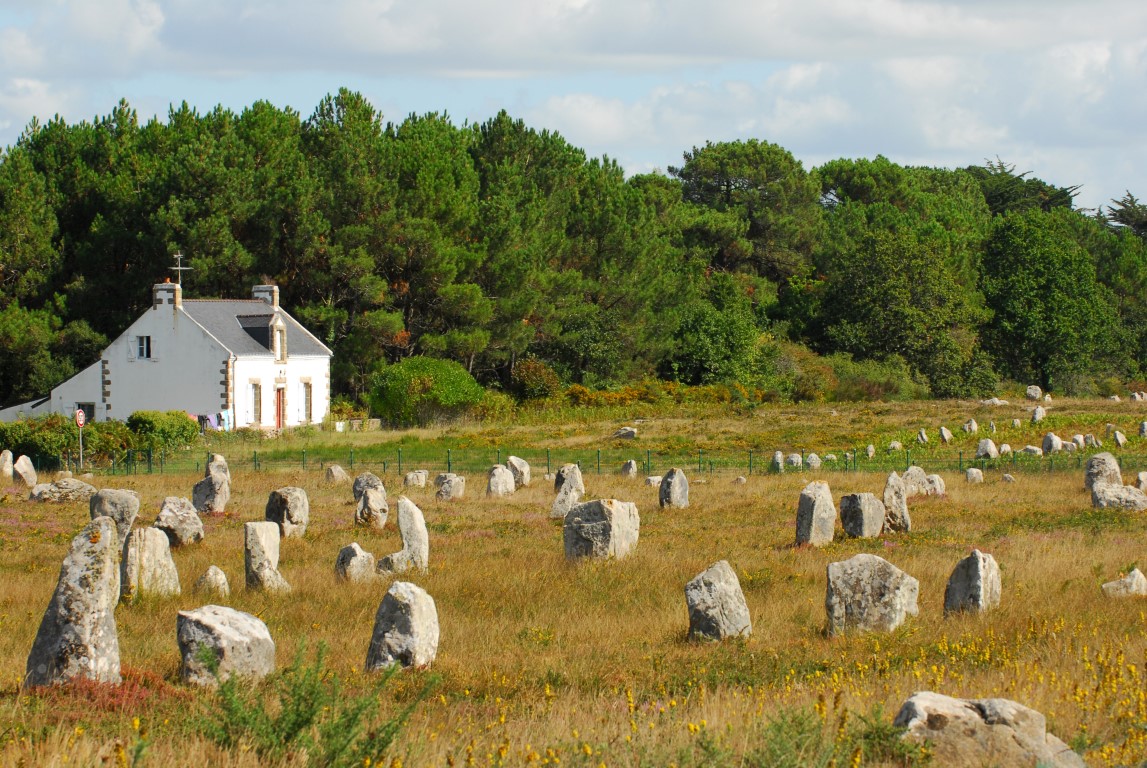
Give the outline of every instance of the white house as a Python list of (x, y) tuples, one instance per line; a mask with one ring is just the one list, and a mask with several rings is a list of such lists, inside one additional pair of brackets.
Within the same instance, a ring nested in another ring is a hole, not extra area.
[(90, 421), (123, 420), (138, 410), (182, 410), (192, 415), (205, 417), (223, 429), (251, 426), (270, 429), (323, 422), (330, 407), (330, 350), (278, 305), (278, 287), (269, 285), (254, 286), (251, 300), (183, 300), (180, 284), (166, 282), (153, 286), (153, 306), (103, 351), (100, 360), (53, 389), (49, 397), (0, 410), (0, 422), (53, 412), (68, 414), (82, 408)]

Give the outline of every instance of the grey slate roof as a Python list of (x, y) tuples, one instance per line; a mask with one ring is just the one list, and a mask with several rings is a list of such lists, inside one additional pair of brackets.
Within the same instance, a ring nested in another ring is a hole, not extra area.
[[(237, 356), (272, 356), (267, 327), (276, 311), (268, 303), (257, 299), (235, 300), (186, 300), (182, 302), (183, 309), (192, 319), (215, 337), (231, 352)], [(312, 356), (331, 355), (332, 351), (307, 331), (285, 311), (278, 309), (278, 315), (283, 319), (287, 332), (287, 351), (289, 356), (297, 355)]]

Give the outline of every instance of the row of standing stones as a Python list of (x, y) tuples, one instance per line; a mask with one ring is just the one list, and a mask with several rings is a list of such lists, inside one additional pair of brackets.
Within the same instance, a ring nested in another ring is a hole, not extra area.
[[(135, 492), (90, 487), (91, 522), (73, 540), (28, 660), (25, 686), (56, 684), (77, 677), (119, 683), (119, 655), (114, 613), (117, 602), (130, 603), (144, 593), (177, 594), (181, 588), (170, 550), (203, 539), (200, 513), (222, 512), (230, 495), (230, 475), (223, 457), (215, 455), (193, 495), (196, 501), (167, 497), (152, 528), (131, 529), (140, 505)], [(1047, 730), (1042, 714), (1004, 699), (961, 700), (923, 691), (908, 699), (896, 719), (908, 738), (940, 743), (938, 753), (963, 762), (978, 749), (1006, 744), (1020, 750), (1018, 759), (1046, 761), (1053, 765), (1083, 765), (1082, 761)], [(210, 686), (233, 675), (260, 678), (275, 670), (275, 645), (265, 624), (257, 617), (216, 604), (178, 614), (177, 633), (185, 682)], [(829, 635), (855, 631), (891, 631), (917, 612), (918, 581), (877, 555), (863, 554), (828, 565), (825, 601)], [(551, 516), (562, 519), (565, 556), (623, 559), (637, 544), (641, 521), (635, 504), (614, 499), (581, 502), (585, 487), (579, 466), (570, 463), (555, 473)], [(394, 581), (380, 604), (367, 653), (366, 669), (375, 670), (397, 664), (421, 667), (433, 663), (440, 635), (434, 598), (412, 582)], [(270, 493), (263, 522), (245, 523), (245, 567), (247, 588), (287, 592), (291, 588), (278, 569), (280, 538), (304, 535), (310, 516), (305, 490), (291, 486)], [(685, 584), (691, 639), (718, 640), (751, 635), (749, 610), (733, 567), (722, 559)], [(841, 498), (841, 523), (846, 535), (863, 537), (912, 530), (906, 499), (916, 495), (944, 495), (944, 479), (913, 466), (901, 477), (891, 472), (881, 500), (866, 492)], [(354, 542), (339, 551), (334, 568), (339, 579), (363, 580), (428, 568), (429, 539), (422, 511), (406, 497), (399, 497), (396, 511), (403, 549), (376, 562)], [(1000, 602), (1000, 571), (992, 555), (975, 550), (953, 570), (945, 592), (945, 612), (990, 610)], [(827, 483), (812, 482), (801, 492), (797, 514), (797, 544), (819, 546), (832, 540), (837, 515)], [(368, 471), (354, 479), (355, 524), (383, 528), (389, 511), (383, 482)], [(530, 482), (529, 465), (515, 456), (488, 471), (487, 496), (503, 496)], [(1117, 461), (1107, 453), (1089, 459), (1086, 483), (1094, 494), (1123, 487)], [(689, 507), (689, 483), (683, 470), (675, 468), (656, 480), (660, 508)], [(1136, 571), (1102, 588), (1110, 596), (1147, 594), (1147, 577)], [(226, 596), (230, 591), (222, 570), (213, 565), (196, 583), (196, 590)], [(436, 478), (438, 500), (462, 498), (466, 479), (446, 472)], [(405, 485), (425, 488), (430, 474), (423, 470), (406, 474)], [(340, 466), (327, 467), (328, 482), (350, 481)], [(624, 474), (636, 477), (636, 462), (628, 462)]]

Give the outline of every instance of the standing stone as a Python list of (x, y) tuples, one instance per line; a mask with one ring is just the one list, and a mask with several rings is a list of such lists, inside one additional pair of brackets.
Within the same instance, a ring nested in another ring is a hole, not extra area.
[(506, 465), (513, 476), (515, 488), (521, 488), (529, 485), (531, 481), (531, 469), (529, 464), (523, 459), (510, 455), (507, 460)]
[(230, 498), (230, 486), (231, 478), (228, 465), (224, 457), (219, 454), (213, 454), (207, 465), (204, 478), (194, 485), (192, 499), (195, 509), (205, 514), (222, 514)]
[(938, 496), (942, 496), (946, 494), (946, 486), (945, 482), (941, 476), (937, 474), (929, 474), (926, 479), (928, 486), (927, 495)]
[(135, 490), (101, 489), (91, 496), (89, 500), (89, 510), (91, 519), (103, 516), (111, 517), (116, 523), (119, 541), (125, 541), (139, 512), (140, 504), (139, 494)]
[[(565, 518), (567, 513), (580, 502), (583, 492), (576, 483), (570, 482), (566, 482), (557, 493), (554, 501), (551, 507), (550, 514), (551, 519)], [(658, 485), (660, 482), (660, 478), (658, 478)]]
[(905, 494), (907, 498), (922, 495), (928, 495), (928, 482), (926, 473), (921, 467), (914, 465), (908, 468), (902, 477), (902, 481), (905, 488)]
[(62, 564), (56, 588), (43, 617), (26, 664), (25, 688), (59, 684), (78, 678), (117, 685), (121, 682), (119, 647), (114, 611), (120, 595), (119, 546), (115, 522), (105, 516), (89, 522), (72, 541), (69, 551)]
[(465, 491), (465, 477), (452, 473), (442, 473), (437, 476), (435, 482), (437, 488), (435, 498), (440, 501), (446, 501), (457, 500), (463, 498)]
[(404, 487), (417, 487), (421, 488), (425, 487), (429, 479), (429, 470), (415, 470), (405, 474), (404, 479)]
[(31, 501), (60, 503), (81, 502), (90, 502), (90, 498), (96, 493), (96, 489), (88, 483), (69, 477), (61, 477), (50, 484), (42, 483), (35, 486), (32, 490), (29, 497)]
[(1081, 434), (1076, 434), (1072, 436), (1071, 441), (1076, 447), (1078, 449), (1083, 449), (1086, 445), (1085, 437)]
[(1046, 730), (1046, 717), (1037, 711), (1007, 699), (958, 699), (924, 690), (916, 693), (904, 703), (894, 722), (895, 727), (904, 729), (903, 739), (909, 743), (926, 744), (937, 766), (1040, 766), (1046, 768), (1087, 768), (1084, 760), (1061, 740)]
[(1113, 598), (1147, 595), (1147, 577), (1136, 567), (1123, 578), (1103, 584), (1101, 588), (1106, 597)]
[(304, 489), (297, 487), (283, 487), (271, 492), (265, 507), (265, 520), (279, 524), (282, 538), (304, 537), (309, 521), (309, 499)]
[(1020, 451), (1020, 453), (1027, 455), (1038, 457), (1042, 457), (1043, 453), (1042, 449), (1037, 446), (1029, 445)]
[(374, 555), (364, 550), (355, 542), (342, 548), (337, 555), (335, 566), (335, 574), (338, 579), (353, 582), (364, 582), (373, 580), (376, 576), (375, 569), (376, 565)]
[(356, 526), (371, 528), (375, 530), (383, 530), (388, 518), (389, 509), (385, 494), (378, 489), (372, 487), (365, 489), (357, 503), (354, 521)]
[(858, 554), (847, 560), (828, 564), (827, 571), (826, 609), (829, 635), (837, 635), (849, 630), (868, 631), (892, 631), (902, 623), (908, 615), (917, 615), (918, 581), (882, 558), (869, 554)]
[(404, 496), (400, 496), (397, 505), (397, 523), (403, 546), (400, 551), (382, 558), (377, 565), (377, 571), (381, 573), (404, 573), (414, 568), (424, 573), (428, 569), (429, 549), (429, 537), (423, 513), (414, 503)]
[(192, 503), (185, 498), (171, 496), (165, 498), (156, 520), (153, 525), (167, 534), (171, 546), (177, 548), (203, 540), (204, 530), (203, 524)]
[(957, 564), (948, 581), (945, 592), (944, 607), (945, 614), (964, 611), (983, 612), (999, 606), (1001, 591), (1000, 571), (997, 563), (992, 555), (973, 549), (972, 553)]
[(130, 532), (123, 548), (121, 568), (121, 601), (130, 604), (145, 595), (168, 597), (179, 595), (181, 590), (178, 572), (171, 553), (169, 540), (165, 533), (155, 528), (143, 527)]
[(501, 496), (512, 495), (516, 488), (515, 478), (512, 472), (505, 466), (501, 464), (492, 466), (488, 473), (488, 480), (486, 492), (486, 496)]
[(993, 434), (997, 432), (997, 429), (994, 421), (990, 421), (989, 426), (989, 432)]
[(280, 527), (274, 522), (250, 522), (244, 524), (245, 542), (245, 564), (246, 584), (249, 589), (262, 590), (273, 593), (284, 593), (290, 591), (290, 586), (278, 570), (280, 543)]
[(1046, 417), (1046, 410), (1042, 406), (1038, 406), (1032, 410), (1031, 424), (1037, 424), (1043, 421)]
[(841, 498), (840, 507), (840, 513), (842, 526), (846, 534), (852, 537), (863, 538), (872, 538), (880, 535), (884, 528), (886, 515), (885, 505), (872, 493), (849, 494)]
[[(733, 483), (736, 485), (745, 485), (747, 482), (747, 478), (743, 476), (739, 476), (734, 479)], [(1140, 473), (1146, 475), (1147, 473)]]
[(1122, 448), (1127, 444), (1127, 439), (1125, 435), (1119, 430), (1115, 430), (1113, 434), (1113, 438), (1117, 448)]
[(328, 483), (341, 483), (350, 482), (351, 479), (348, 473), (339, 464), (330, 464), (325, 471), (325, 481)]
[(975, 458), (979, 459), (983, 458), (992, 459), (998, 459), (1000, 454), (995, 442), (989, 438), (984, 438), (979, 441), (976, 452)]
[(633, 427), (623, 427), (619, 429), (612, 435), (612, 439), (635, 439), (637, 436), (637, 430)]
[(1094, 508), (1121, 508), (1136, 511), (1147, 509), (1147, 493), (1135, 487), (1110, 484), (1097, 484), (1092, 487), (1092, 503)]
[(365, 671), (370, 672), (388, 668), (397, 663), (404, 667), (422, 668), (430, 665), (436, 657), (440, 632), (437, 612), (434, 600), (426, 591), (412, 583), (397, 581), (391, 585), (379, 606), (365, 663)]
[(622, 466), (620, 472), (621, 476), (628, 479), (636, 479), (638, 474), (638, 466), (636, 460), (627, 460)]
[(885, 510), (885, 519), (884, 530), (891, 532), (907, 532), (911, 530), (911, 521), (908, 509), (906, 489), (903, 482), (896, 472), (891, 472), (887, 480), (883, 495), (883, 499)]
[(382, 492), (385, 498), (386, 490), (382, 480), (370, 472), (363, 472), (356, 477), (352, 485), (352, 489), (354, 500), (357, 503), (367, 488), (374, 488)]
[(673, 468), (662, 477), (659, 491), (659, 507), (664, 508), (687, 508), (689, 504), (689, 484), (684, 471), (678, 468)]
[(644, 481), (644, 485), (648, 487), (659, 487), (662, 480), (662, 476), (647, 476)]
[(23, 481), (28, 488), (34, 488), (38, 483), (38, 477), (32, 461), (25, 455), (21, 455), (13, 464), (13, 480), (18, 479)]
[(14, 474), (13, 470), (14, 462), (13, 456), (10, 450), (6, 449), (0, 452), (0, 483), (6, 484), (11, 482), (14, 478)]
[(1043, 393), (1040, 387), (1035, 385), (1031, 385), (1026, 388), (1025, 396), (1028, 400), (1039, 401), (1042, 399)]
[(635, 504), (614, 499), (588, 501), (572, 508), (565, 518), (563, 533), (565, 556), (570, 559), (582, 557), (605, 558), (611, 557), (620, 559), (626, 555), (636, 546), (639, 536), (640, 518)]
[(807, 454), (805, 461), (807, 468), (814, 471), (819, 469), (822, 464), (822, 460), (815, 452)]
[(982, 484), (984, 481), (984, 477), (981, 469), (972, 467), (966, 470), (966, 481), (971, 484)]
[(1015, 483), (1016, 479), (1013, 475), (1006, 473), (1002, 476), (1002, 481), (1006, 483)]
[(946, 427), (942, 426), (939, 430), (940, 437), (943, 444), (949, 444), (953, 438), (952, 432)]
[(974, 418), (970, 418), (962, 427), (963, 431), (970, 434), (976, 434), (978, 431), (978, 424)]
[(796, 542), (798, 546), (806, 544), (816, 547), (823, 546), (832, 542), (834, 535), (837, 513), (828, 484), (822, 481), (815, 481), (808, 484), (802, 491), (799, 498), (796, 522)]
[(1044, 454), (1050, 454), (1058, 452), (1063, 449), (1063, 440), (1053, 433), (1048, 432), (1044, 437), (1042, 441), (1041, 447)]
[(566, 464), (561, 467), (555, 475), (554, 484), (554, 488), (555, 492), (560, 492), (567, 483), (573, 483), (580, 495), (584, 496), (586, 492), (582, 474), (580, 468), (577, 464)]
[(1147, 421), (1142, 421), (1139, 426), (1139, 437), (1147, 438)]
[[(275, 645), (265, 623), (255, 616), (224, 606), (208, 605), (191, 611), (179, 611), (177, 618), (177, 636), (182, 661), (181, 678), (185, 683), (212, 687), (232, 677), (248, 678), (253, 681), (263, 678), (275, 671)], [(215, 656), (212, 664), (205, 663), (204, 657), (209, 654)]]
[(1083, 438), (1084, 447), (1102, 447), (1102, 442), (1096, 438), (1093, 434), (1086, 434)]
[(874, 444), (869, 444), (865, 450), (866, 455), (869, 459), (873, 459), (875, 457), (876, 451)]
[(803, 466), (803, 459), (800, 453), (791, 453), (786, 457), (785, 462), (786, 466), (796, 469), (801, 469)]
[(1086, 489), (1092, 489), (1097, 485), (1114, 485), (1121, 486), (1123, 483), (1119, 464), (1117, 459), (1109, 452), (1096, 454), (1089, 458), (1086, 465), (1085, 484)]
[(749, 610), (736, 574), (727, 561), (722, 560), (714, 564), (686, 584), (685, 590), (689, 619), (689, 638), (696, 640), (722, 640), (728, 637), (747, 637), (751, 635), (752, 629)]
[(779, 473), (784, 473), (785, 459), (783, 452), (778, 450), (774, 454), (771, 465), (772, 471)]
[(918, 443), (923, 444), (928, 444), (929, 440), (926, 430), (924, 428), (920, 428), (917, 435), (917, 439)]
[(195, 583), (193, 587), (193, 592), (207, 595), (211, 595), (222, 598), (228, 598), (230, 594), (229, 584), (225, 573), (217, 566), (211, 565)]
[(1140, 490), (1147, 491), (1147, 471), (1143, 471), (1138, 473), (1136, 487)]
[(1022, 425), (1020, 419), (1014, 418), (1011, 423), (1012, 428), (1019, 429)]

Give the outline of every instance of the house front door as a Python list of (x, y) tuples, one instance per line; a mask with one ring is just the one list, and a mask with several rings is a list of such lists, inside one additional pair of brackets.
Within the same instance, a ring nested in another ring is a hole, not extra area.
[(283, 429), (285, 422), (285, 388), (277, 388), (275, 391), (275, 416), (277, 429)]

